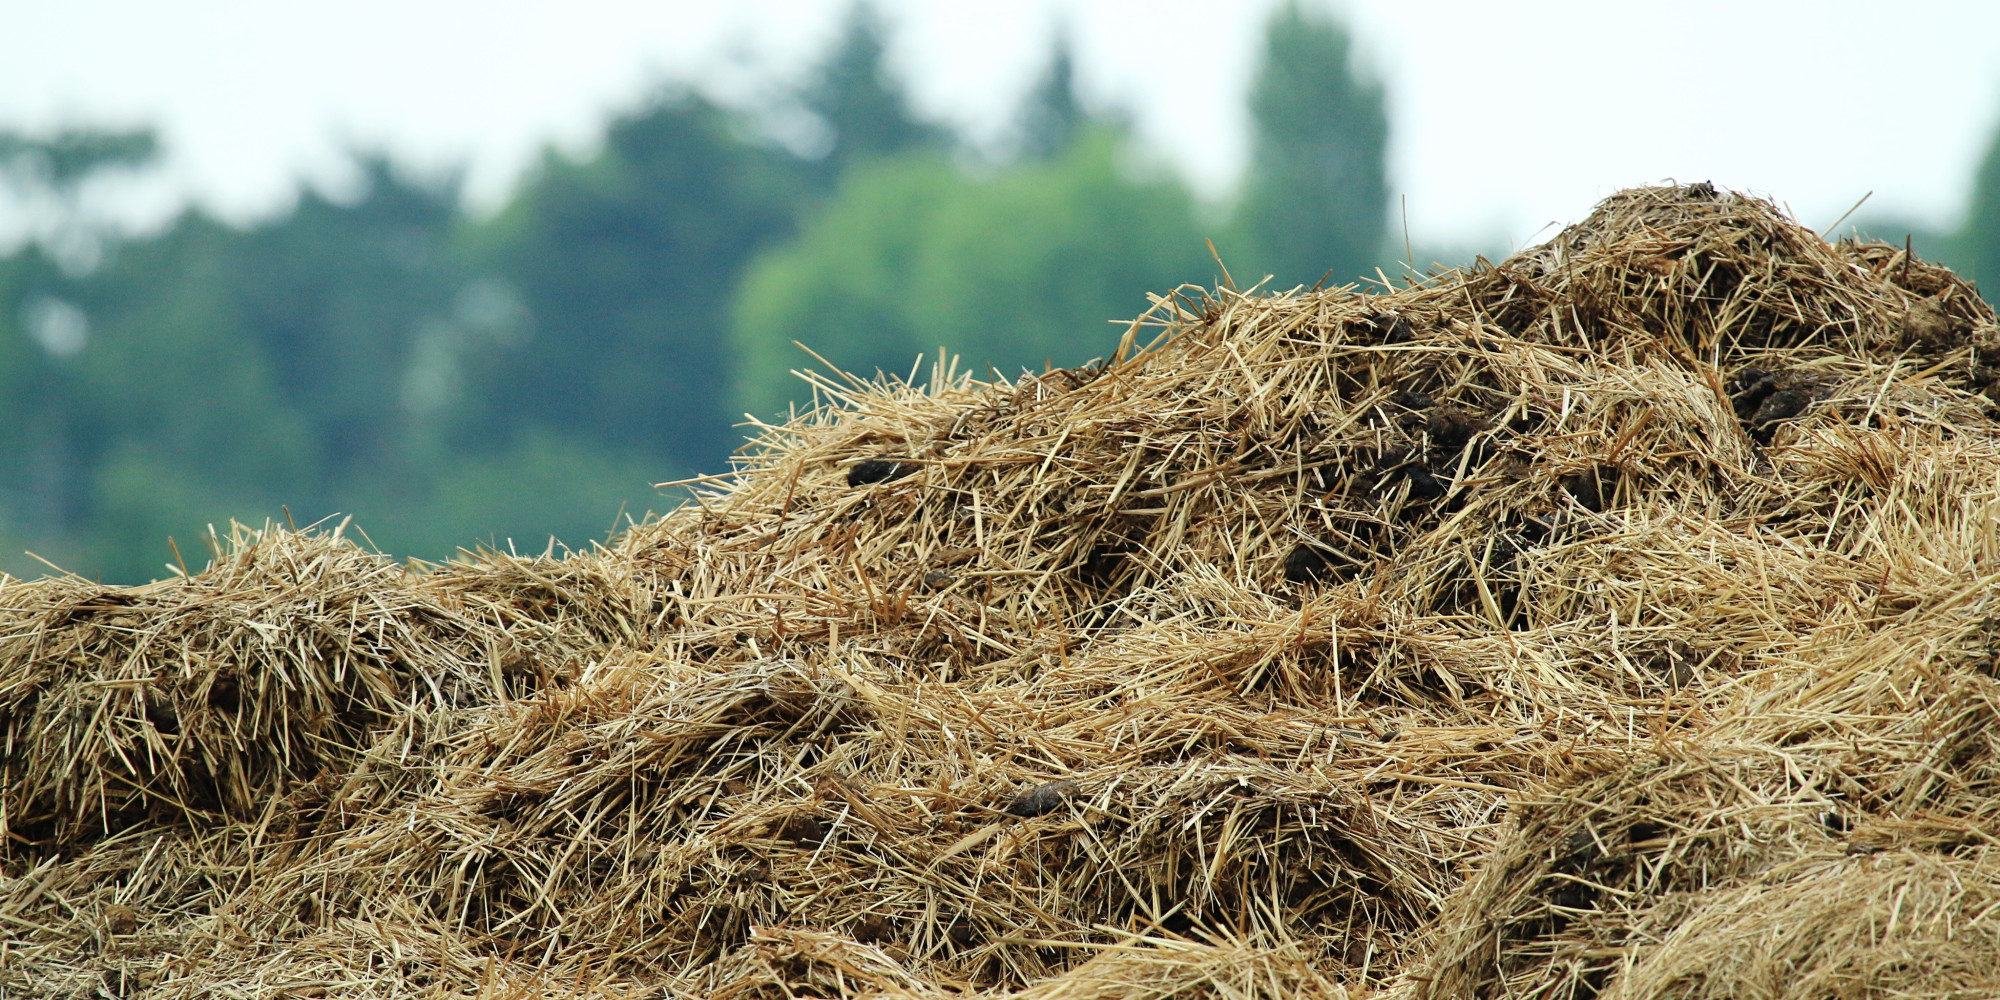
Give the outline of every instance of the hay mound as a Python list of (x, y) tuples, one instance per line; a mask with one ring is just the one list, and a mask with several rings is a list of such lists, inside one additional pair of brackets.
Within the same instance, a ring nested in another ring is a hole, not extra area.
[[(571, 569), (539, 567), (533, 560), (458, 566), (420, 578), (346, 540), (340, 532), (305, 534), (268, 527), (210, 539), (216, 559), (199, 575), (138, 588), (105, 588), (73, 576), (8, 588), (0, 653), (0, 728), (7, 752), (0, 760), (0, 834), (44, 852), (151, 823), (256, 822), (270, 802), (307, 783), (342, 781), (360, 749), (386, 729), (429, 726), (441, 709), (492, 702), (508, 676), (539, 669), (535, 656), (563, 658), (603, 644), (603, 634), (566, 642), (561, 615), (547, 615)], [(585, 603), (605, 604), (617, 589), (598, 585)]]
[(1543, 247), (1401, 290), (1260, 295), (1188, 290), (1160, 299), (1108, 363), (987, 384), (939, 368), (924, 387), (820, 381), (830, 406), (762, 433), (736, 477), (602, 550), (563, 559), (496, 556), (404, 571), (322, 534), (240, 533), (205, 573), (129, 591), (55, 579), (0, 588), (0, 701), (6, 716), (2, 984), (33, 996), (577, 996), (1449, 997), (1966, 996), (1999, 989), (2000, 617), (1992, 606), (2000, 537), (2000, 325), (1963, 280), (1885, 245), (1828, 244), (1761, 201), (1699, 185), (1626, 191)]

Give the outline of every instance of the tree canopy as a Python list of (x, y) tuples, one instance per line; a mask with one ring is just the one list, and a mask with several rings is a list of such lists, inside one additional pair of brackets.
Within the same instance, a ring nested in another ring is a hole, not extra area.
[[(476, 316), (461, 316), (466, 391), (456, 403), (455, 440), (491, 450), (535, 429), (589, 440), (604, 449), (663, 459), (661, 477), (720, 466), (733, 446), (729, 406), (715, 387), (728, 384), (735, 365), (724, 338), (730, 286), (754, 252), (790, 236), (805, 193), (807, 163), (751, 136), (749, 124), (698, 95), (679, 93), (612, 121), (600, 153), (582, 163), (551, 154), (499, 219), (468, 231), (469, 256), (487, 276), (467, 294), (486, 296), (485, 309), (512, 325), (479, 333)], [(479, 312), (481, 300), (467, 299), (460, 312)]]
[(905, 89), (886, 64), (887, 26), (876, 7), (864, 0), (851, 5), (839, 40), (810, 76), (799, 96), (800, 103), (828, 130), (829, 147), (817, 175), (830, 183), (857, 160), (919, 150), (947, 149), (953, 139), (948, 131), (920, 120), (911, 109)]
[(742, 365), (736, 385), (740, 409), (764, 418), (805, 397), (805, 386), (787, 373), (795, 367), (823, 367), (792, 345), (800, 342), (843, 370), (871, 377), (877, 372), (907, 376), (916, 358), (943, 348), (976, 367), (993, 366), (1004, 373), (1080, 362), (1109, 352), (1121, 332), (1111, 321), (1133, 318), (1148, 307), (1146, 293), (1209, 280), (1212, 271), (1186, 188), (1168, 174), (1141, 172), (1114, 134), (1096, 130), (1052, 160), (1015, 165), (988, 175), (975, 174), (938, 157), (913, 157), (867, 165), (852, 172), (794, 242), (775, 248), (754, 262), (738, 290), (733, 334)]
[(1352, 281), (1381, 261), (1387, 200), (1386, 155), (1388, 128), (1383, 87), (1358, 73), (1350, 37), (1333, 21), (1290, 1), (1276, 12), (1267, 26), (1264, 47), (1249, 100), (1253, 128), (1249, 168), (1236, 216), (1233, 237), (1224, 248), (1225, 262), (1245, 261), (1242, 271), (1274, 274), (1276, 288), (1315, 284), (1325, 275), (1334, 286)]
[(1288, 6), (1272, 22), (1252, 107), (1257, 129), (1249, 174), (1228, 225), (1120, 128), (1078, 98), (1076, 53), (1058, 32), (1037, 82), (1021, 96), (1005, 148), (981, 153), (917, 114), (891, 65), (889, 24), (863, 3), (785, 105), (820, 124), (825, 142), (798, 151), (773, 140), (766, 109), (726, 107), (691, 89), (666, 89), (609, 120), (589, 154), (546, 153), (494, 216), (469, 215), (454, 176), (416, 176), (381, 153), (356, 153), (353, 190), (338, 195), (306, 188), (285, 212), (242, 226), (191, 210), (152, 235), (122, 240), (92, 227), (82, 212), (92, 178), (156, 164), (161, 143), (150, 130), (61, 129), (47, 134), (0, 133), (0, 194), (65, 216), (0, 263), (0, 481), (0, 569), (35, 573), (24, 547), (89, 574), (127, 582), (161, 575), (172, 535), (189, 561), (209, 523), (349, 514), (388, 552), (436, 558), (473, 543), (539, 547), (552, 534), (575, 546), (604, 535), (617, 516), (669, 504), (648, 483), (724, 469), (746, 411), (765, 418), (808, 396), (789, 369), (818, 366), (795, 339), (851, 372), (903, 374), (940, 348), (1007, 374), (1106, 355), (1151, 294), (1217, 278), (1205, 239), (1293, 284), (1372, 263), (1382, 241), (1382, 89), (1359, 79), (1339, 28)]
[(1056, 34), (1047, 66), (1023, 102), (1015, 123), (1016, 138), (1022, 157), (1032, 160), (1048, 160), (1066, 150), (1090, 123), (1090, 117), (1084, 109), (1076, 89), (1074, 53), (1068, 32), (1064, 30)]

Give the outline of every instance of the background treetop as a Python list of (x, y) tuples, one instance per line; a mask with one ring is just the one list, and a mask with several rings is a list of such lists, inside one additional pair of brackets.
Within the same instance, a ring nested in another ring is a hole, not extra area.
[(21, 188), (36, 187), (67, 193), (92, 176), (112, 169), (135, 169), (150, 165), (158, 159), (160, 147), (156, 131), (148, 127), (118, 132), (70, 126), (43, 137), (10, 130), (0, 132), (0, 175)]

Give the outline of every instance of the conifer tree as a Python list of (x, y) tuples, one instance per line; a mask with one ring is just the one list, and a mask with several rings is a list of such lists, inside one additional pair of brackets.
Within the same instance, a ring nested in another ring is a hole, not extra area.
[(1238, 211), (1233, 249), (1259, 273), (1275, 274), (1277, 288), (1313, 283), (1330, 272), (1329, 284), (1343, 283), (1372, 268), (1385, 241), (1387, 123), (1383, 87), (1356, 72), (1350, 37), (1328, 17), (1310, 14), (1294, 0), (1278, 10), (1267, 26), (1265, 47), (1249, 101), (1253, 127), (1251, 161)]
[(1055, 37), (1049, 62), (1041, 77), (1027, 95), (1017, 116), (1016, 131), (1020, 154), (1027, 160), (1047, 160), (1059, 154), (1073, 142), (1088, 120), (1075, 89), (1075, 70), (1072, 44), (1066, 31), (1059, 31)]
[(856, 159), (945, 145), (949, 136), (944, 130), (919, 120), (910, 109), (907, 94), (886, 65), (887, 29), (878, 11), (864, 0), (850, 8), (840, 40), (814, 73), (800, 96), (801, 103), (827, 127), (833, 143), (822, 164), (822, 174), (829, 183)]

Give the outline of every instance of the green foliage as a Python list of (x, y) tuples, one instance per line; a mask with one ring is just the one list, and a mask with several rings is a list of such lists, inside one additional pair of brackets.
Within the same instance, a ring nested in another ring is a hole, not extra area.
[(212, 469), (154, 450), (148, 442), (123, 440), (92, 464), (90, 483), (92, 497), (88, 530), (66, 568), (111, 581), (134, 582), (167, 577), (176, 546), (189, 569), (200, 569), (207, 554), (201, 542), (211, 524), (225, 535), (231, 519), (257, 524), (281, 511), (273, 495), (253, 499), (240, 486), (215, 477)]
[(137, 170), (156, 162), (160, 146), (151, 128), (119, 132), (94, 129), (68, 128), (43, 136), (0, 130), (0, 193), (12, 196), (0, 204), (0, 217), (9, 217), (16, 236), (32, 233), (41, 255), (58, 263), (65, 272), (84, 275), (103, 261), (107, 232), (88, 210), (89, 182), (106, 174)]
[(0, 175), (9, 178), (17, 187), (44, 189), (58, 193), (69, 192), (90, 177), (112, 169), (137, 169), (157, 160), (159, 146), (156, 133), (150, 129), (119, 131), (71, 128), (43, 138), (0, 129)]
[(1058, 160), (1018, 168), (962, 189), (965, 196), (941, 207), (912, 277), (910, 314), (918, 328), (978, 364), (1009, 368), (1075, 364), (1111, 351), (1124, 329), (1113, 320), (1128, 320), (1148, 307), (1147, 293), (1162, 292), (1187, 282), (1208, 282), (1213, 272), (1186, 188), (1166, 173), (1145, 173), (1113, 135), (1101, 132), (1080, 139)]
[[(738, 120), (697, 98), (672, 98), (612, 124), (602, 153), (583, 163), (552, 158), (497, 221), (473, 226), (463, 218), (455, 185), (409, 180), (380, 157), (360, 157), (361, 191), (343, 200), (307, 190), (291, 213), (244, 230), (190, 213), (156, 237), (123, 244), (98, 271), (73, 277), (33, 248), (0, 262), (0, 416), (20, 431), (0, 438), (0, 531), (89, 573), (125, 581), (157, 576), (164, 536), (192, 540), (210, 523), (278, 517), (285, 504), (300, 523), (345, 512), (399, 553), (439, 557), (482, 538), (511, 538), (537, 550), (552, 531), (573, 542), (601, 536), (619, 510), (659, 504), (649, 482), (720, 464), (732, 438), (721, 397), (732, 362), (720, 345), (727, 291), (752, 249), (788, 233), (805, 180), (799, 161), (742, 137)], [(72, 354), (39, 346), (23, 324), (37, 309), (67, 311), (88, 333)]]
[[(435, 558), (476, 543), (540, 550), (551, 533), (578, 547), (662, 501), (649, 482), (720, 469), (742, 433), (730, 425), (745, 409), (769, 417), (807, 394), (788, 368), (819, 365), (790, 344), (802, 340), (848, 371), (902, 373), (940, 347), (1008, 372), (1106, 355), (1151, 293), (1215, 279), (1192, 197), (1174, 176), (1142, 168), (1116, 129), (1092, 121), (1075, 95), (1076, 66), (1064, 37), (1017, 115), (1013, 164), (972, 166), (946, 130), (918, 119), (884, 62), (886, 27), (864, 2), (795, 98), (825, 129), (826, 155), (807, 159), (758, 136), (754, 120), (691, 93), (670, 92), (610, 122), (600, 149), (583, 158), (549, 153), (493, 219), (468, 219), (455, 181), (411, 178), (380, 155), (356, 158), (361, 185), (351, 198), (304, 190), (292, 211), (247, 228), (190, 213), (143, 240), (112, 241), (87, 213), (91, 177), (153, 163), (159, 146), (151, 131), (0, 134), (0, 182), (37, 220), (40, 241), (0, 260), (0, 507), (0, 547), (33, 548), (87, 574), (128, 582), (160, 576), (172, 535), (192, 567), (208, 524), (350, 515), (387, 552)], [(1290, 6), (1273, 21), (1255, 101), (1255, 160), (1225, 250), (1295, 283), (1371, 263), (1382, 236), (1381, 88), (1355, 81), (1344, 34)], [(0, 569), (38, 571), (11, 554)]]
[(22, 289), (38, 284), (38, 271), (47, 267), (38, 254), (31, 250), (0, 260), (0, 426), (7, 429), (0, 433), (0, 546), (0, 572), (33, 573), (36, 567), (19, 555), (23, 549), (41, 545), (60, 528), (51, 522), (52, 496), (61, 484), (50, 481), (62, 469), (50, 462), (57, 432), (46, 415), (63, 394), (45, 352), (32, 342), (22, 320), (28, 298)]
[(411, 471), (402, 457), (413, 429), (404, 387), (428, 319), (448, 311), (454, 291), (466, 280), (451, 243), (460, 198), (455, 184), (425, 182), (400, 175), (384, 157), (370, 155), (356, 161), (362, 180), (360, 196), (343, 202), (306, 190), (289, 216), (225, 238), (231, 273), (213, 276), (227, 302), (217, 304), (270, 367), (269, 378), (283, 389), (285, 405), (306, 423), (303, 460), (312, 469), (311, 494), (338, 505), (346, 481), (391, 464), (402, 475)]
[(112, 267), (59, 291), (89, 318), (89, 343), (64, 365), (73, 387), (58, 414), (74, 491), (63, 497), (65, 523), (89, 528), (83, 570), (122, 580), (157, 575), (156, 551), (168, 533), (189, 540), (204, 524), (310, 497), (316, 471), (312, 425), (284, 390), (268, 354), (258, 349), (239, 309), (234, 284), (241, 276), (241, 235), (202, 217), (190, 215), (159, 239), (125, 247)]
[(1353, 63), (1350, 38), (1336, 23), (1307, 12), (1294, 0), (1273, 14), (1250, 99), (1253, 128), (1251, 160), (1231, 240), (1221, 249), (1238, 276), (1274, 274), (1276, 288), (1315, 283), (1330, 272), (1329, 284), (1344, 284), (1376, 265), (1383, 245), (1387, 192), (1386, 171), (1387, 119), (1382, 86), (1359, 77)]
[(42, 284), (42, 273), (48, 269), (38, 253), (31, 250), (0, 260), (0, 425), (12, 430), (0, 435), (0, 519), (11, 509), (17, 511), (24, 505), (20, 475), (33, 448), (33, 434), (27, 430), (35, 414), (49, 406), (53, 377), (46, 350), (38, 349), (25, 325), (31, 305), (26, 289)]
[(1016, 131), (1021, 156), (1031, 160), (1047, 160), (1066, 150), (1089, 124), (1089, 117), (1083, 108), (1075, 89), (1075, 66), (1071, 42), (1067, 33), (1059, 33), (1055, 38), (1048, 66), (1027, 96), (1017, 116)]
[(747, 124), (696, 95), (675, 95), (613, 122), (598, 155), (582, 163), (551, 154), (500, 218), (467, 234), (468, 255), (497, 277), (488, 297), (518, 296), (527, 321), (509, 335), (474, 340), (464, 354), (466, 391), (455, 410), (454, 440), (490, 451), (538, 428), (593, 443), (600, 449), (655, 456), (662, 473), (720, 466), (735, 441), (722, 392), (734, 367), (723, 337), (729, 289), (752, 252), (789, 234), (805, 188), (804, 165), (765, 143), (747, 141)]
[(840, 40), (812, 75), (800, 96), (800, 102), (827, 130), (832, 143), (817, 172), (822, 180), (831, 182), (858, 160), (923, 149), (942, 149), (950, 143), (949, 132), (919, 121), (911, 111), (905, 91), (884, 64), (887, 30), (877, 10), (865, 0), (858, 0), (849, 10)]
[(911, 356), (924, 350), (918, 329), (908, 321), (903, 301), (923, 243), (922, 225), (954, 192), (961, 180), (942, 158), (914, 157), (877, 163), (851, 173), (797, 241), (776, 248), (752, 262), (737, 289), (732, 344), (738, 365), (734, 381), (736, 411), (768, 416), (783, 410), (786, 402), (801, 395), (801, 386), (786, 374), (806, 358), (792, 343), (810, 340), (815, 350), (831, 351), (841, 364), (866, 372), (881, 366), (905, 368)]
[(742, 367), (736, 384), (739, 407), (763, 417), (806, 394), (788, 369), (819, 366), (790, 345), (798, 340), (846, 371), (906, 375), (917, 357), (944, 347), (973, 363), (1003, 370), (1076, 363), (1110, 352), (1122, 330), (1106, 321), (1131, 318), (1147, 308), (1146, 293), (1208, 279), (1211, 270), (1185, 187), (1169, 176), (1137, 173), (1110, 133), (1094, 131), (1053, 161), (1015, 166), (981, 178), (938, 157), (908, 157), (868, 164), (854, 170), (797, 240), (757, 259), (738, 290), (734, 335)]

